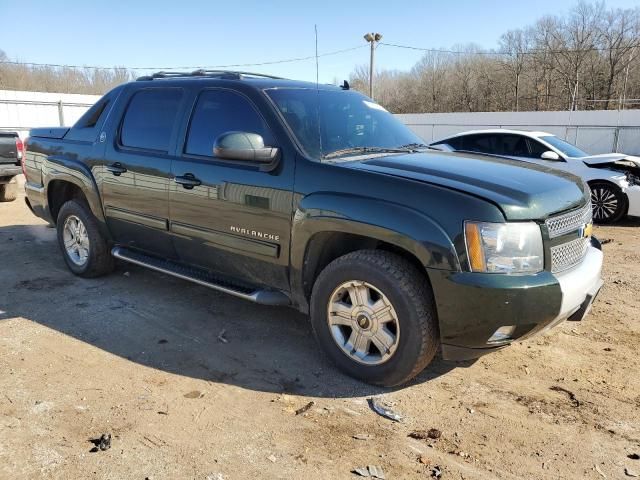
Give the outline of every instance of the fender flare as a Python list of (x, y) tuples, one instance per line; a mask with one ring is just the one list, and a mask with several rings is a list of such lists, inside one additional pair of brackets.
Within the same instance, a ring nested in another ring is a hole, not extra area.
[(43, 171), (45, 191), (49, 212), (51, 214), (49, 202), (49, 187), (52, 181), (64, 181), (76, 185), (83, 193), (92, 212), (101, 225), (107, 226), (98, 187), (92, 172), (88, 166), (83, 163), (70, 160), (68, 158), (51, 156), (47, 158), (46, 168)]
[(389, 244), (406, 251), (418, 259), (425, 269), (430, 268), (457, 271), (461, 270), (459, 259), (452, 241), (444, 230), (435, 220), (421, 212), (402, 205), (370, 197), (357, 196), (346, 194), (320, 193), (309, 195), (300, 201), (293, 218), (291, 242), (291, 285), (292, 293), (298, 304), (306, 308), (307, 301), (304, 282), (307, 273), (305, 269), (309, 247), (316, 234), (333, 232), (353, 234)]

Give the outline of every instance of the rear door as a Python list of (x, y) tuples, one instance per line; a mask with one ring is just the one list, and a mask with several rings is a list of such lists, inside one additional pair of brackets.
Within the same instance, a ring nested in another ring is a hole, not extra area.
[[(117, 242), (126, 246), (169, 258), (176, 257), (168, 230), (170, 168), (174, 150), (179, 116), (184, 106), (185, 92), (181, 87), (153, 87), (125, 91), (116, 111), (112, 113), (100, 139), (106, 143), (101, 186), (106, 219), (109, 227)], [(107, 138), (108, 132), (113, 132), (113, 138)]]
[[(223, 88), (212, 88), (194, 92), (192, 112), (184, 133), (179, 155), (172, 163), (172, 174), (174, 178), (170, 185), (170, 225), (175, 247), (181, 261), (221, 273), (254, 284), (288, 290), (289, 243), (291, 226), (294, 155), (283, 149), (279, 165), (274, 171), (261, 171), (258, 165), (248, 162), (231, 161), (213, 157), (213, 143), (220, 134), (231, 131), (240, 131), (261, 134), (266, 146), (281, 146), (257, 108), (247, 96), (235, 90)], [(192, 185), (177, 183), (186, 178), (193, 179)]]

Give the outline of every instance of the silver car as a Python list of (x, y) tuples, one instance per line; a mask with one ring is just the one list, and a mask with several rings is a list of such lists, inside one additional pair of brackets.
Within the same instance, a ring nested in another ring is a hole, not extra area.
[(627, 215), (640, 216), (640, 157), (616, 153), (597, 155), (590, 155), (571, 144), (547, 132), (499, 129), (489, 129), (464, 132), (432, 143), (431, 146), (444, 150), (455, 151), (468, 151), (501, 156), (530, 162), (568, 171), (580, 177), (590, 185), (592, 196), (593, 218), (597, 223), (609, 223), (617, 221)]

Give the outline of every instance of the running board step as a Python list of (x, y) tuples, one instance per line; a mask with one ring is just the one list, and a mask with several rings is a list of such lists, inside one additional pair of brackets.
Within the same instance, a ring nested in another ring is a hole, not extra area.
[(158, 258), (122, 247), (117, 246), (112, 249), (111, 254), (116, 258), (163, 273), (192, 282), (247, 300), (266, 305), (290, 305), (290, 300), (286, 295), (279, 291), (256, 289), (249, 286), (239, 285), (214, 275), (208, 271), (193, 267), (185, 266), (172, 261)]

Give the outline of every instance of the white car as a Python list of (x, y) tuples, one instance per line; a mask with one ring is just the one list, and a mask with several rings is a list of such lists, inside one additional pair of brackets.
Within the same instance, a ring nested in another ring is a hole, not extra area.
[(450, 151), (468, 151), (494, 155), (526, 161), (570, 172), (582, 178), (590, 186), (594, 221), (600, 223), (609, 223), (617, 221), (627, 215), (640, 216), (640, 157), (616, 153), (596, 155), (589, 155), (575, 146), (551, 134), (545, 132), (497, 129), (464, 132), (432, 143), (432, 147)]

